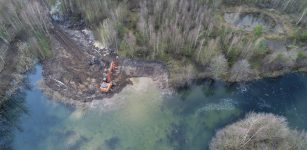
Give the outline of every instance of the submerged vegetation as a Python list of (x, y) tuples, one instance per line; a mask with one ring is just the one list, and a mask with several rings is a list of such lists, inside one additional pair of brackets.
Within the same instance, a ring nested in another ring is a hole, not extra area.
[(0, 149), (4, 149), (7, 150), (11, 149), (11, 145), (10, 145), (13, 140), (13, 132), (15, 129), (20, 130), (22, 130), (21, 129), (18, 124), (19, 124), (19, 118), (20, 114), (27, 113), (27, 109), (24, 105), (24, 103), (25, 93), (19, 93), (9, 98), (6, 102), (2, 103), (0, 103)]
[(264, 114), (262, 113), (258, 114), (252, 113), (248, 115), (247, 114), (246, 118), (231, 125), (230, 125), (219, 131), (217, 133), (215, 137), (212, 141), (210, 147), (211, 150), (233, 150), (244, 149), (267, 150), (281, 149), (286, 150), (301, 150), (306, 149), (307, 143), (307, 133), (303, 132), (299, 132), (295, 130), (290, 129), (286, 120), (284, 117), (276, 116), (272, 114)]

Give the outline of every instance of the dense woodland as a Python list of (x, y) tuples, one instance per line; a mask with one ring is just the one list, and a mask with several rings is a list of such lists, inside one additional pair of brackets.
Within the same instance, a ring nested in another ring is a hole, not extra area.
[[(266, 42), (268, 35), (264, 33), (261, 26), (255, 28), (253, 32), (247, 32), (231, 28), (223, 23), (223, 9), (229, 7), (243, 5), (247, 7), (257, 7), (265, 9), (269, 9), (273, 8), (279, 11), (280, 15), (289, 15), (291, 27), (285, 34), (280, 35), (270, 36), (269, 39), (276, 40), (288, 40), (292, 42), (294, 47), (299, 47), (307, 38), (306, 23), (306, 10), (307, 2), (303, 0), (273, 0), (269, 1), (265, 0), (227, 1), (220, 0), (216, 1), (208, 0), (134, 0), (130, 1), (120, 0), (93, 0), (89, 1), (75, 0), (64, 0), (61, 4), (59, 0), (36, 1), (29, 2), (18, 0), (7, 1), (1, 0), (1, 14), (0, 18), (1, 26), (0, 35), (1, 39), (7, 43), (11, 42), (20, 37), (18, 35), (26, 35), (31, 37), (28, 45), (36, 56), (43, 59), (51, 56), (49, 41), (49, 36), (50, 18), (46, 9), (58, 4), (61, 10), (61, 15), (66, 18), (77, 22), (83, 20), (86, 22), (86, 26), (95, 31), (97, 39), (106, 47), (115, 48), (121, 56), (141, 59), (158, 60), (167, 64), (170, 70), (172, 79), (176, 82), (185, 79), (192, 79), (202, 75), (232, 81), (243, 81), (260, 76), (270, 70), (275, 71), (286, 68), (292, 69), (296, 68), (296, 61), (306, 57), (305, 51), (277, 52), (270, 51), (267, 46)], [(1, 55), (1, 60), (4, 61), (4, 55)], [(270, 66), (265, 69), (261, 66)]]
[[(300, 46), (307, 38), (307, 32), (305, 28), (307, 2), (303, 0), (292, 1), (290, 0), (271, 0), (228, 1), (194, 0), (189, 1), (183, 0), (140, 0), (126, 1), (96, 0), (92, 1), (70, 0), (66, 0), (62, 7), (64, 14), (72, 14), (73, 19), (84, 18), (86, 23), (91, 29), (95, 30), (96, 36), (105, 47), (111, 47), (117, 49), (119, 54), (126, 57), (163, 61), (168, 65), (171, 72), (172, 79), (176, 81), (195, 78), (203, 73), (215, 78), (224, 79), (231, 81), (248, 80), (251, 78), (256, 78), (269, 70), (278, 70), (281, 68), (293, 69), (297, 60), (305, 57), (305, 51), (279, 52), (274, 52), (269, 50), (266, 44), (268, 35), (264, 33), (261, 26), (255, 28), (253, 32), (247, 32), (231, 28), (223, 23), (223, 13), (222, 9), (229, 7), (241, 5), (248, 7), (257, 7), (265, 9), (274, 9), (278, 10), (279, 15), (288, 15), (291, 23), (291, 27), (285, 34), (272, 36), (268, 39), (277, 40), (289, 40), (296, 46)], [(267, 68), (262, 68), (262, 66), (271, 66)]]

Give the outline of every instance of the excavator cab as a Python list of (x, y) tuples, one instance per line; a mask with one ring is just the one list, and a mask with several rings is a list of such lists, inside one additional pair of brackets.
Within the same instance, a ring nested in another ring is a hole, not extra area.
[(105, 78), (104, 76), (103, 81), (103, 82), (100, 86), (100, 90), (102, 93), (106, 93), (109, 92), (113, 85), (112, 80), (111, 78), (114, 70), (116, 69), (117, 65), (115, 60), (114, 59), (111, 63), (107, 73), (107, 77)]
[(112, 82), (108, 83), (107, 82), (103, 82), (100, 86), (100, 91), (104, 93), (105, 93), (109, 92), (112, 87), (113, 83), (112, 85)]

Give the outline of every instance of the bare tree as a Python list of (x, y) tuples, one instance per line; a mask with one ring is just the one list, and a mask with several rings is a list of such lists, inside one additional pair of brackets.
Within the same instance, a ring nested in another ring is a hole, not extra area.
[(209, 10), (204, 8), (204, 5), (200, 5), (194, 0), (190, 1), (182, 0), (147, 0), (140, 3), (140, 10), (139, 15), (140, 17), (137, 28), (149, 42), (149, 46), (153, 49), (155, 49), (155, 53), (162, 53), (166, 51), (170, 53), (179, 54), (185, 54), (189, 55), (194, 51), (201, 40), (200, 35), (205, 27), (204, 21), (205, 15)]
[(226, 75), (228, 70), (228, 64), (227, 60), (223, 54), (221, 54), (219, 55), (214, 57), (211, 61), (209, 71), (210, 69), (210, 71), (216, 79), (219, 79), (223, 77), (223, 75)]
[(217, 132), (215, 137), (211, 140), (210, 149), (213, 150), (235, 150), (244, 149), (267, 150), (275, 149), (292, 150), (302, 150), (306, 148), (307, 144), (307, 134), (304, 132), (299, 132), (288, 128), (286, 118), (282, 117), (271, 114), (260, 113), (260, 114), (251, 113), (246, 116), (246, 118), (233, 124), (228, 126), (221, 130)]
[(307, 8), (305, 8), (300, 17), (296, 24), (297, 25), (300, 23), (306, 14), (307, 12)]
[(252, 72), (252, 70), (251, 70), (249, 62), (245, 59), (241, 60), (240, 60), (235, 63), (230, 71), (230, 80), (232, 81), (247, 80), (249, 79)]
[(43, 31), (44, 33), (48, 34), (49, 20), (48, 22), (49, 18), (48, 15), (44, 8), (36, 1), (32, 1), (32, 2), (25, 3), (22, 11), (21, 12), (22, 19), (25, 24), (31, 28), (33, 32), (37, 32), (37, 30)]

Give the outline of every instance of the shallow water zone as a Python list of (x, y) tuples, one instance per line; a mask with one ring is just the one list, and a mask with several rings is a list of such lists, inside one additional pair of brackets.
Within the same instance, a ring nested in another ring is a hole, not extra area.
[(210, 141), (215, 132), (226, 125), (241, 119), (245, 114), (252, 111), (257, 112), (269, 112), (285, 116), (288, 120), (291, 127), (299, 129), (307, 129), (307, 98), (305, 93), (307, 93), (307, 78), (306, 74), (291, 74), (281, 77), (273, 79), (265, 79), (243, 84), (231, 84), (210, 80), (202, 81), (187, 89), (179, 91), (177, 95), (169, 97), (162, 96), (161, 91), (154, 86), (154, 82), (147, 78), (132, 79), (134, 84), (127, 87), (123, 91), (112, 98), (94, 102), (87, 107), (73, 108), (49, 99), (43, 95), (42, 91), (37, 86), (36, 82), (41, 79), (41, 66), (36, 66), (36, 73), (29, 75), (29, 80), (33, 88), (26, 90), (23, 98), (17, 102), (25, 108), (24, 113), (9, 112), (16, 115), (16, 128), (11, 129), (9, 134), (11, 139), (9, 144), (12, 149), (23, 150), (46, 149), (44, 150), (62, 149), (103, 150), (154, 150), (207, 149)]

